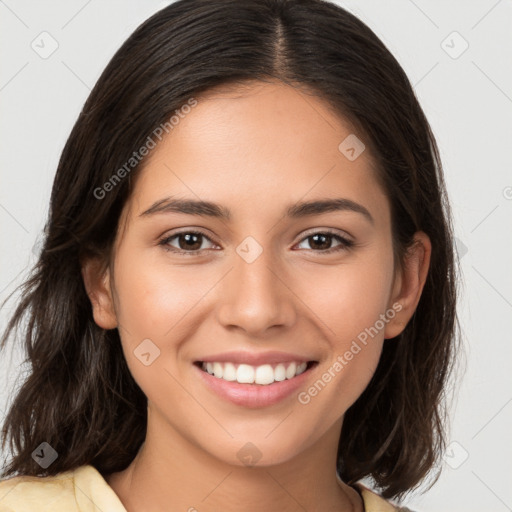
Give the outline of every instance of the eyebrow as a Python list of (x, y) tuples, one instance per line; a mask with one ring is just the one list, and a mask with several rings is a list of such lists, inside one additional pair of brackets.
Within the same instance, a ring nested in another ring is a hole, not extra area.
[[(232, 218), (231, 211), (223, 206), (213, 202), (197, 200), (167, 197), (156, 202), (138, 216), (145, 217), (163, 213), (178, 213), (210, 217), (228, 221)], [(308, 202), (301, 202), (289, 206), (286, 211), (286, 216), (293, 219), (297, 219), (331, 212), (344, 211), (349, 211), (361, 214), (372, 224), (374, 224), (374, 219), (368, 210), (360, 204), (349, 199), (343, 198), (331, 198), (327, 199), (321, 199)]]

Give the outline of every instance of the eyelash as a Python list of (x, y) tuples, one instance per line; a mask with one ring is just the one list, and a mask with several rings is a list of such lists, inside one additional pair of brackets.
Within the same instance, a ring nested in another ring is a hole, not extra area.
[[(332, 253), (350, 249), (355, 245), (355, 242), (348, 239), (331, 230), (327, 229), (325, 230), (317, 231), (309, 234), (300, 240), (300, 243), (315, 235), (320, 234), (329, 235), (336, 239), (340, 242), (340, 245), (326, 250), (318, 250), (310, 249), (311, 251), (323, 254), (330, 254)], [(201, 254), (205, 249), (194, 251), (187, 251), (168, 246), (169, 242), (180, 235), (187, 234), (193, 234), (202, 236), (212, 243), (214, 243), (206, 234), (200, 231), (192, 230), (188, 230), (173, 234), (173, 235), (162, 238), (158, 243), (158, 245), (163, 246), (164, 250), (178, 254), (189, 256)]]

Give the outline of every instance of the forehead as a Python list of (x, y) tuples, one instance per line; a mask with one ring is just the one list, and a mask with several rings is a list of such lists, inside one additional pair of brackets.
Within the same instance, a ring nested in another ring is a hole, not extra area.
[(282, 83), (256, 83), (212, 90), (196, 98), (197, 104), (182, 115), (171, 131), (152, 151), (136, 179), (133, 193), (134, 215), (139, 214), (156, 200), (172, 195), (213, 201), (228, 205), (234, 210), (261, 211), (264, 203), (269, 214), (276, 207), (296, 201), (329, 196), (335, 197), (348, 196), (354, 200), (370, 202), (376, 209), (385, 199), (377, 180), (373, 159), (368, 149), (364, 149), (356, 159), (349, 159), (344, 151), (352, 140), (361, 141), (348, 121), (337, 114), (323, 101), (316, 96)]

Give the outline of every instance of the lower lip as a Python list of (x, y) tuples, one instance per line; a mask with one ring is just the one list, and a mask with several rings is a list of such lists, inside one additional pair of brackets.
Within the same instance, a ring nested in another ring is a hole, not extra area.
[(270, 406), (279, 402), (292, 394), (305, 384), (310, 375), (312, 370), (318, 365), (315, 363), (305, 371), (299, 375), (293, 378), (267, 385), (249, 384), (242, 384), (235, 381), (227, 381), (221, 378), (218, 378), (199, 368), (196, 364), (193, 365), (207, 386), (221, 397), (237, 405), (252, 408), (257, 408)]

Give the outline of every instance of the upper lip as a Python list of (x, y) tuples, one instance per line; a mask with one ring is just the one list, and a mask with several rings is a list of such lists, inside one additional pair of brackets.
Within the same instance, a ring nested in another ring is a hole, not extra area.
[(253, 366), (257, 366), (265, 364), (275, 364), (287, 362), (305, 362), (314, 361), (314, 359), (309, 357), (303, 356), (296, 354), (277, 351), (269, 351), (256, 353), (243, 351), (231, 351), (203, 357), (197, 361), (203, 362), (231, 362), (237, 364), (245, 364)]

